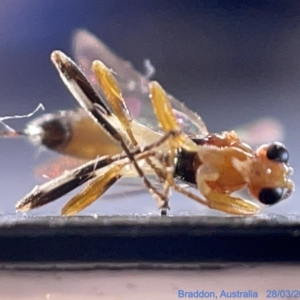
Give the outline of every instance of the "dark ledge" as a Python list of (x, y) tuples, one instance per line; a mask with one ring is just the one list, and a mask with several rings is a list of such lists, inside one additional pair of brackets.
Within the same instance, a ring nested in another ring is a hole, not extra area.
[(44, 216), (22, 217), (15, 215), (2, 215), (0, 219), (0, 262), (87, 262), (118, 263), (153, 262), (172, 263), (227, 262), (271, 262), (300, 261), (300, 216), (285, 217), (276, 215), (260, 217), (212, 217), (206, 216), (174, 217), (142, 216), (100, 216), (96, 217), (82, 216), (69, 218)]

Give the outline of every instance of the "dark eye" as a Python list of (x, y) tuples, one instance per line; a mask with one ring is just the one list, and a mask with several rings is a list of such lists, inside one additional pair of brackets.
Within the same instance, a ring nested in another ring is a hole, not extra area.
[(289, 154), (287, 150), (283, 144), (277, 142), (277, 143), (270, 144), (267, 150), (267, 155), (268, 159), (283, 163), (287, 163), (289, 159)]
[(259, 195), (259, 198), (260, 202), (267, 205), (271, 205), (276, 203), (280, 200), (281, 200), (283, 193), (283, 189), (281, 188), (264, 188), (260, 191)]

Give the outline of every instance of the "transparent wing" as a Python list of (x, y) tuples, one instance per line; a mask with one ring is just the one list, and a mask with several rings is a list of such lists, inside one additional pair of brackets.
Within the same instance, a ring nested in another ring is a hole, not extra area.
[(263, 144), (268, 143), (275, 141), (279, 141), (283, 142), (285, 134), (285, 130), (283, 124), (277, 119), (269, 117), (264, 117), (266, 118), (261, 118), (245, 124), (238, 126), (234, 129), (239, 136), (242, 141), (248, 144), (253, 147)]
[[(97, 81), (91, 69), (92, 61), (99, 60), (112, 69), (122, 90), (125, 101), (133, 117), (139, 122), (146, 126), (160, 132), (160, 129), (157, 120), (154, 114), (149, 95), (148, 85), (149, 81), (146, 77), (135, 70), (131, 63), (123, 60), (113, 53), (109, 48), (90, 32), (80, 29), (75, 32), (73, 36), (73, 48), (75, 59), (81, 67), (93, 85), (99, 90)], [(169, 94), (168, 98), (172, 105), (177, 119), (183, 130), (187, 135), (200, 137), (204, 136), (208, 133), (205, 125), (201, 118), (195, 113), (189, 109), (182, 103)]]
[(50, 159), (34, 168), (36, 178), (39, 180), (43, 178), (49, 180), (47, 179), (52, 179), (62, 175), (66, 170), (71, 170), (74, 168), (78, 167), (84, 163), (86, 162), (86, 160), (80, 159), (74, 157), (63, 155), (59, 155), (57, 154), (54, 158)]

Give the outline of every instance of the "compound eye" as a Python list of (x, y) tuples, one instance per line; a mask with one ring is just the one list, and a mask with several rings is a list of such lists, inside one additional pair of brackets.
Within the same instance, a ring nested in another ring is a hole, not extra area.
[(283, 193), (283, 189), (281, 188), (262, 188), (259, 194), (259, 201), (264, 204), (267, 205), (272, 205), (276, 203), (280, 200), (281, 200)]
[(283, 144), (279, 143), (273, 143), (269, 145), (267, 149), (267, 157), (268, 159), (283, 163), (287, 163), (289, 159), (289, 154), (287, 150)]

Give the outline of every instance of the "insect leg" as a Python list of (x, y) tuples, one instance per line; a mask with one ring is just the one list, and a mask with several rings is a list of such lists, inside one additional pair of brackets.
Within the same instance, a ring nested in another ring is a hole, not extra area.
[[(164, 195), (168, 196), (170, 192), (170, 188), (174, 185), (173, 174), (174, 176), (174, 165), (175, 153), (172, 148), (168, 153), (164, 153), (162, 156), (161, 161), (165, 168), (164, 169), (166, 170), (165, 173), (162, 178), (164, 180), (164, 184), (163, 191)], [(169, 201), (168, 201), (161, 210), (161, 215), (167, 215), (167, 209), (171, 209), (169, 207)]]
[(208, 206), (213, 209), (215, 209), (232, 214), (241, 215), (251, 215), (257, 213), (259, 210), (259, 206), (250, 201), (236, 197), (230, 196), (232, 195), (218, 193), (215, 191), (211, 191), (207, 196), (206, 194), (206, 198), (208, 201)]
[[(100, 86), (113, 112), (117, 117), (128, 136), (130, 140), (135, 147), (139, 145), (132, 131), (131, 126), (133, 120), (127, 107), (117, 82), (110, 69), (107, 68), (103, 62), (97, 60), (93, 62), (92, 67)], [(151, 160), (151, 158), (147, 158), (146, 161), (149, 166), (153, 169), (159, 178), (162, 176), (163, 170), (155, 165)]]
[(95, 201), (109, 189), (116, 181), (122, 177), (121, 170), (127, 163), (120, 164), (114, 165), (105, 172), (94, 179), (94, 180), (90, 181), (88, 185), (81, 191), (68, 201), (66, 205), (62, 208), (61, 213), (62, 215), (69, 216), (74, 215), (93, 203)]
[(137, 143), (131, 129), (131, 124), (132, 119), (128, 109), (123, 98), (121, 91), (114, 77), (109, 69), (100, 61), (94, 61), (92, 67), (97, 79), (104, 94), (113, 112), (119, 120), (134, 146), (137, 146)]
[(182, 194), (194, 200), (199, 203), (209, 207), (208, 202), (203, 198), (185, 189), (174, 183), (173, 186), (172, 184), (173, 189)]
[[(181, 129), (172, 110), (171, 104), (168, 100), (165, 92), (162, 87), (158, 83), (154, 81), (149, 83), (150, 95), (152, 102), (153, 108), (158, 120), (159, 121), (164, 132), (173, 131), (180, 131)], [(182, 132), (172, 143), (172, 147), (177, 148), (183, 148), (188, 151), (197, 152), (198, 148), (197, 144), (195, 143)]]
[[(158, 120), (159, 121), (164, 132), (168, 132), (174, 130), (181, 131), (181, 134), (174, 138), (169, 140), (168, 160), (169, 164), (168, 168), (172, 170), (172, 173), (168, 170), (167, 175), (165, 182), (165, 191), (168, 191), (171, 181), (171, 177), (173, 177), (175, 158), (177, 150), (181, 148), (185, 148), (186, 150), (195, 152), (198, 150), (198, 146), (182, 132), (180, 127), (172, 110), (171, 105), (167, 98), (166, 94), (161, 86), (156, 82), (151, 82), (149, 85), (149, 89), (151, 94), (151, 98), (153, 107)], [(166, 211), (161, 213), (166, 214)]]
[(197, 185), (200, 191), (205, 197), (207, 200), (207, 206), (213, 209), (215, 209), (233, 214), (242, 215), (256, 214), (259, 210), (259, 206), (252, 202), (247, 200), (232, 196), (228, 194), (218, 192), (212, 189), (208, 186), (206, 182), (212, 182), (216, 180), (219, 174), (210, 169), (205, 166), (200, 166), (197, 172)]

